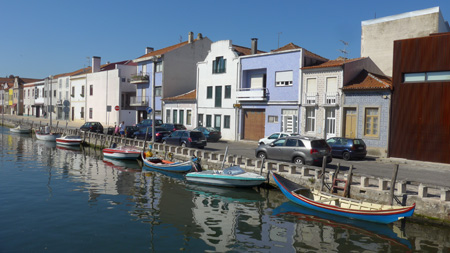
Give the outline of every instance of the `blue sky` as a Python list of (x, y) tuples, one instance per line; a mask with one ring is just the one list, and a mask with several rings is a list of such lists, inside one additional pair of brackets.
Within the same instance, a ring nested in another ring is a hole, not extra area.
[[(306, 49), (329, 59), (333, 59), (344, 55), (338, 50), (345, 49), (349, 52), (348, 58), (360, 57), (361, 21), (439, 6), (445, 20), (450, 21), (450, 0), (389, 0), (369, 1), (365, 0), (353, 1), (306, 1), (230, 0), (226, 1), (186, 0), (159, 1), (143, 0), (126, 1), (80, 0), (76, 1), (58, 0), (0, 0), (2, 12), (0, 24), (0, 77), (13, 75), (30, 78), (43, 78), (47, 76), (70, 72), (91, 65), (87, 57), (100, 56), (103, 63), (134, 59), (144, 54), (145, 47), (163, 48), (187, 40), (188, 32), (200, 33), (214, 41), (231, 39), (235, 45), (250, 47), (252, 38), (258, 38), (258, 49), (268, 51), (291, 42)], [(346, 48), (341, 40), (350, 44)]]

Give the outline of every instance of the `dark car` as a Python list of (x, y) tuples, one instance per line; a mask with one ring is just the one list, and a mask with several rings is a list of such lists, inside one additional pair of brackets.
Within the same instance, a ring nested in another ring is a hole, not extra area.
[(354, 139), (338, 137), (334, 137), (327, 140), (328, 145), (332, 148), (331, 152), (333, 157), (341, 157), (345, 160), (349, 160), (355, 158), (360, 159), (364, 159), (367, 154), (366, 146), (365, 142), (361, 139)]
[[(150, 119), (145, 119), (143, 120), (137, 124), (135, 125), (139, 128), (145, 127), (152, 126), (152, 120)], [(156, 119), (155, 122), (155, 126), (159, 126), (163, 124), (163, 121), (159, 119)]]
[[(141, 128), (133, 134), (132, 138), (139, 139), (145, 139), (146, 133), (147, 135), (147, 140), (151, 140), (152, 136), (152, 127), (143, 127)], [(160, 127), (155, 127), (155, 142), (162, 142), (163, 137), (169, 136), (171, 133), (170, 131), (166, 131), (164, 128)], [(148, 130), (148, 134), (147, 132)]]
[(138, 131), (139, 131), (139, 127), (135, 126), (126, 126), (125, 129), (125, 137), (128, 138), (133, 138), (133, 134)]
[(99, 122), (87, 122), (81, 126), (80, 129), (82, 131), (86, 131), (99, 133), (103, 133), (104, 129), (101, 123)]
[(185, 147), (194, 147), (203, 148), (207, 145), (207, 141), (206, 138), (202, 132), (193, 130), (178, 130), (173, 132), (168, 136), (163, 138), (163, 143)]
[(173, 131), (182, 130), (186, 130), (186, 127), (184, 125), (180, 124), (169, 123), (166, 123), (161, 125), (161, 127), (165, 128), (168, 131), (175, 132)]
[(255, 151), (256, 157), (270, 159), (288, 161), (297, 164), (322, 164), (323, 160), (323, 157), (327, 157), (327, 163), (332, 162), (331, 152), (331, 148), (324, 139), (296, 136), (285, 137), (280, 138), (269, 144), (259, 146)]
[(220, 131), (214, 128), (210, 127), (198, 127), (193, 130), (195, 130), (199, 131), (203, 133), (207, 139), (207, 141), (216, 142), (222, 137)]

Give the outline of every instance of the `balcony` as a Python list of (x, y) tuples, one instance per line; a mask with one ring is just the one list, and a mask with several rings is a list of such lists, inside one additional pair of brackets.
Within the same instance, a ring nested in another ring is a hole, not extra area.
[(340, 101), (340, 94), (338, 93), (325, 93), (324, 96), (324, 105), (332, 106), (339, 105)]
[(149, 82), (149, 74), (145, 72), (141, 72), (137, 74), (132, 76), (131, 79), (130, 83), (134, 84), (138, 84), (147, 83)]
[(237, 100), (242, 101), (266, 101), (269, 93), (267, 88), (242, 88), (238, 90), (236, 94)]
[(134, 97), (130, 97), (130, 106), (149, 106), (149, 100), (148, 96), (144, 97), (140, 96), (139, 97), (135, 96)]
[(318, 93), (305, 93), (304, 98), (304, 105), (317, 105), (319, 98), (319, 97)]

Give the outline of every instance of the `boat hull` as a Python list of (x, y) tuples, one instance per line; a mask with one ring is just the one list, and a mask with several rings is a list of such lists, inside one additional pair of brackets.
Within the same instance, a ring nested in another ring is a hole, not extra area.
[(126, 150), (110, 148), (106, 148), (108, 149), (103, 149), (103, 156), (108, 158), (119, 159), (136, 159), (140, 157), (140, 151), (134, 150)]
[(265, 177), (255, 177), (251, 174), (247, 172), (248, 173), (241, 174), (236, 176), (230, 175), (226, 175), (218, 173), (210, 172), (212, 173), (204, 173), (208, 171), (202, 172), (195, 172), (186, 174), (186, 179), (188, 182), (200, 184), (219, 186), (228, 187), (252, 187), (260, 185), (265, 181)]
[(36, 138), (39, 140), (48, 141), (52, 141), (56, 142), (56, 138), (59, 138), (60, 136), (60, 134), (56, 134), (52, 133), (48, 134), (44, 134), (37, 132), (36, 133)]
[(63, 137), (61, 138), (56, 138), (56, 143), (60, 145), (69, 146), (79, 146), (81, 144), (82, 140), (81, 138), (79, 139), (67, 139)]
[(156, 170), (179, 173), (186, 173), (192, 170), (194, 165), (192, 161), (180, 162), (175, 162), (173, 163), (168, 161), (162, 160), (158, 160), (161, 162), (155, 163), (150, 160), (149, 160), (143, 157), (144, 165), (149, 168)]
[(30, 134), (31, 132), (31, 128), (27, 128), (15, 127), (17, 128), (12, 128), (11, 127), (10, 132), (22, 134)]
[(390, 209), (376, 210), (358, 210), (347, 208), (343, 208), (336, 206), (328, 204), (317, 202), (300, 194), (295, 193), (289, 186), (285, 184), (286, 179), (282, 177), (275, 173), (272, 173), (272, 177), (284, 195), (291, 201), (299, 205), (313, 210), (335, 215), (342, 216), (348, 218), (368, 221), (373, 222), (386, 224), (391, 223), (400, 219), (407, 217), (412, 216), (415, 208), (415, 203), (411, 206)]

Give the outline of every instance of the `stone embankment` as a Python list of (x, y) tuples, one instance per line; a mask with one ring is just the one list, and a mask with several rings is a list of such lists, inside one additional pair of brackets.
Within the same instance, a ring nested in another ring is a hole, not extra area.
[[(382, 178), (354, 173), (351, 174), (351, 183), (349, 189), (349, 196), (354, 199), (368, 201), (383, 204), (388, 204), (391, 199), (391, 187), (395, 187), (394, 195), (396, 199), (404, 205), (411, 205), (416, 202), (415, 218), (426, 218), (435, 221), (439, 221), (450, 225), (450, 189), (411, 181), (397, 181), (393, 185), (390, 178)], [(321, 188), (322, 174), (322, 168), (303, 165), (298, 165), (276, 161), (262, 161), (255, 158), (248, 158), (232, 155), (228, 155), (197, 149), (166, 145), (158, 143), (153, 143), (152, 152), (156, 155), (177, 160), (186, 160), (194, 156), (201, 158), (201, 162), (203, 169), (220, 169), (224, 162), (224, 166), (237, 165), (241, 166), (245, 170), (251, 172), (260, 173), (267, 176), (269, 170), (276, 172), (289, 179), (297, 183), (306, 187)], [(79, 129), (69, 129), (59, 128), (55, 131), (64, 132), (69, 135), (80, 135), (87, 144), (99, 147), (107, 147), (113, 143), (120, 145), (129, 145), (144, 149), (148, 149), (148, 142), (115, 136), (86, 132), (80, 132)], [(325, 183), (331, 185), (335, 178), (340, 179), (338, 185), (344, 188), (342, 184), (349, 179), (349, 175), (342, 173), (335, 174), (335, 171), (327, 170), (324, 175)], [(8, 121), (6, 125), (13, 126), (19, 122)], [(329, 190), (325, 186), (324, 190)]]

